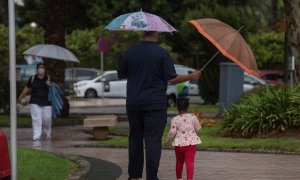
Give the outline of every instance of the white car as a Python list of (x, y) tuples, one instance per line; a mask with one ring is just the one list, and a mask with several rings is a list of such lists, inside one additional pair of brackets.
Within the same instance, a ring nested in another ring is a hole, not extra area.
[(262, 80), (264, 79), (258, 78), (252, 75), (245, 72), (244, 73), (244, 77), (243, 92), (247, 92), (260, 85), (266, 85), (266, 81)]
[(126, 90), (127, 80), (120, 80), (117, 75), (117, 71), (106, 71), (101, 75), (96, 77), (90, 80), (85, 80), (74, 83), (74, 91), (77, 97), (82, 97), (91, 98), (104, 96), (105, 97), (126, 97)]
[[(77, 97), (84, 97), (88, 98), (99, 97), (103, 96), (104, 97), (126, 97), (126, 91), (127, 81), (126, 79), (122, 80), (118, 79), (117, 71), (105, 71), (103, 74), (90, 80), (85, 80), (74, 83), (74, 91)], [(177, 96), (177, 90), (176, 85), (169, 84), (167, 88), (168, 103), (171, 105), (175, 105), (176, 100)], [(199, 88), (196, 80), (190, 82), (186, 82), (189, 88), (189, 95), (199, 95)], [(175, 69), (178, 74), (187, 74), (191, 73), (196, 70), (185, 66), (175, 65)]]
[[(168, 84), (167, 90), (168, 106), (175, 106), (176, 104), (176, 100), (178, 96), (177, 87), (177, 85)], [(185, 83), (188, 87), (188, 95), (191, 96), (199, 96), (199, 90), (198, 81), (196, 80), (194, 81), (185, 82)], [(187, 66), (174, 64), (176, 72), (179, 75), (185, 75), (193, 73), (196, 70), (192, 68)]]

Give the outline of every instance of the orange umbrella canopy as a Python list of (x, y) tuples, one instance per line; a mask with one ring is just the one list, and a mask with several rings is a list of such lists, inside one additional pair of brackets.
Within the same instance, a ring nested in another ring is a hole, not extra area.
[(223, 55), (231, 60), (241, 67), (245, 71), (253, 75), (258, 76), (258, 70), (255, 58), (249, 46), (240, 34), (238, 30), (236, 30), (230, 26), (216, 19), (204, 18), (206, 19), (200, 19), (192, 20), (188, 21), (195, 26), (199, 32), (211, 42), (215, 46), (216, 46)]

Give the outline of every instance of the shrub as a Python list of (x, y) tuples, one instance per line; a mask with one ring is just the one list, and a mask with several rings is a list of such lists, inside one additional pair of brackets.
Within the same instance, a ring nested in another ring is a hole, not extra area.
[(287, 88), (267, 88), (260, 93), (256, 94), (254, 93), (245, 97), (240, 100), (240, 102), (234, 105), (229, 109), (225, 113), (221, 123), (222, 124), (221, 133), (226, 136), (253, 137), (253, 136), (266, 137), (271, 133), (280, 132), (285, 132), (289, 129), (300, 125), (300, 87), (295, 88), (291, 89)]

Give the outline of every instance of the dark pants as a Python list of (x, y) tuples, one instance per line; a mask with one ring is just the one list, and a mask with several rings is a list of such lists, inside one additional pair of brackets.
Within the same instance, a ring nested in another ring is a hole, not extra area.
[(146, 162), (146, 166), (147, 180), (158, 180), (157, 174), (160, 161), (161, 154), (161, 150), (162, 136), (166, 125), (167, 119), (167, 115), (166, 110), (128, 110), (127, 113), (129, 121), (130, 130), (129, 139), (129, 162), (128, 169), (129, 179), (141, 178), (142, 176), (144, 160), (143, 139), (145, 140)]

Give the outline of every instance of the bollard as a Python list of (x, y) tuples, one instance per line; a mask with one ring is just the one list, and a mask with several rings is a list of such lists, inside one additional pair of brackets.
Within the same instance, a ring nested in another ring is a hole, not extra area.
[(11, 174), (10, 167), (10, 163), (8, 147), (7, 140), (5, 135), (0, 129), (0, 179), (3, 180), (10, 179), (10, 172)]

